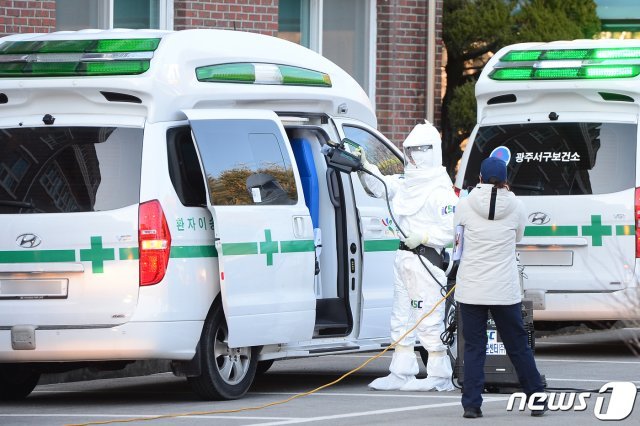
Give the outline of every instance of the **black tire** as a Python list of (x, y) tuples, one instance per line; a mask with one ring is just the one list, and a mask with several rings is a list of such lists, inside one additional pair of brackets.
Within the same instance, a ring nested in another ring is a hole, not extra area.
[(266, 373), (272, 366), (275, 360), (271, 360), (259, 361), (257, 366), (256, 375), (262, 375)]
[(212, 311), (207, 319), (202, 333), (201, 340), (202, 371), (200, 376), (187, 378), (193, 390), (204, 400), (230, 400), (237, 399), (245, 395), (253, 382), (256, 374), (258, 353), (258, 347), (228, 348), (228, 331), (222, 308), (219, 304)]
[(40, 376), (40, 372), (34, 369), (29, 364), (0, 364), (0, 401), (17, 400), (21, 400), (25, 398), (31, 393), (38, 383)]

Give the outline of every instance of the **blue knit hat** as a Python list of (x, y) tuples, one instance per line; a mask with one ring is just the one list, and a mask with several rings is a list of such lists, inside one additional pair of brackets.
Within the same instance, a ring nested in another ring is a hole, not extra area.
[(502, 160), (498, 158), (494, 157), (489, 157), (484, 160), (481, 164), (480, 172), (483, 182), (488, 183), (493, 178), (498, 182), (505, 182), (507, 178), (507, 164)]

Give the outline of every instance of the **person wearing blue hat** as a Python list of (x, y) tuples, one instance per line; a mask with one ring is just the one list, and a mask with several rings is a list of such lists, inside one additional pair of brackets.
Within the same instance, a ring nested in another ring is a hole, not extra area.
[[(521, 240), (524, 234), (526, 215), (522, 202), (510, 191), (507, 180), (507, 163), (498, 157), (489, 157), (482, 162), (480, 170), (480, 182), (467, 196), (459, 201), (454, 216), (455, 225), (464, 227), (464, 247), (457, 275), (455, 296), (462, 322), (462, 335), (464, 339), (464, 373), (462, 403), (465, 418), (483, 417), (481, 409), (484, 384), (484, 365), (486, 356), (488, 312), (490, 312), (508, 355), (516, 370), (523, 391), (528, 395), (544, 391), (544, 385), (528, 343), (528, 335), (524, 327), (521, 311), (522, 294), (516, 260), (516, 242)], [(538, 417), (548, 410), (546, 404), (530, 413)]]

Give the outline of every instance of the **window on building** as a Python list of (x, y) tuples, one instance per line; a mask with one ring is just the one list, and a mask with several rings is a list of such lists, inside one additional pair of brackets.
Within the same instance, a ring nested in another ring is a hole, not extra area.
[(302, 45), (306, 47), (310, 47), (310, 0), (280, 0), (279, 5), (278, 28), (278, 37)]
[(278, 37), (289, 40), (310, 48), (328, 58), (345, 70), (360, 84), (372, 99), (375, 95), (375, 72), (372, 71), (375, 65), (375, 2), (371, 0), (279, 0), (279, 24)]
[(340, 0), (324, 0), (323, 9), (322, 54), (344, 69), (367, 91), (369, 87), (369, 64), (373, 59), (369, 53), (370, 33), (369, 28), (371, 24), (368, 11), (370, 4), (370, 0), (355, 0), (347, 2)]
[(91, 28), (100, 29), (119, 28), (142, 29), (148, 28), (155, 29), (173, 29), (172, 17), (173, 1), (169, 0), (56, 0), (56, 30), (77, 30)]

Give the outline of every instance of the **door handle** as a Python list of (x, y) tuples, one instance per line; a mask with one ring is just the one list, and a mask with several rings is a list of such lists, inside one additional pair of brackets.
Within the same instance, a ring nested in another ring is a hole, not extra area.
[(293, 224), (294, 236), (297, 238), (302, 238), (306, 235), (305, 218), (304, 216), (294, 216), (293, 219)]

